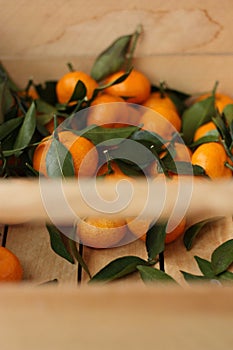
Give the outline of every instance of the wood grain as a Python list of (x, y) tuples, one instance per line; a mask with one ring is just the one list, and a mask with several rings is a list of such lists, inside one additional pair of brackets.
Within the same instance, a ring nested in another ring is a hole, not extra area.
[(59, 283), (69, 283), (76, 286), (77, 276), (77, 265), (73, 265), (68, 262), (54, 253), (51, 248), (50, 245), (49, 235), (44, 225), (20, 224), (22, 225), (16, 225), (10, 226), (7, 237), (6, 247), (16, 254), (20, 261), (24, 270), (23, 279), (31, 283), (38, 284), (57, 279)]
[(117, 349), (136, 349), (149, 348), (154, 344), (160, 349), (188, 349), (193, 350), (197, 349), (216, 350), (223, 348), (227, 350), (232, 349), (233, 333), (232, 335), (233, 307), (232, 290), (227, 288), (204, 288), (198, 287), (192, 289), (170, 288), (146, 288), (137, 284), (130, 286), (107, 288), (82, 288), (78, 290), (69, 288), (34, 288), (26, 286), (19, 288), (14, 287), (8, 288), (0, 287), (0, 325), (1, 343), (4, 350), (49, 350), (53, 348), (59, 350), (67, 349), (72, 350), (77, 348), (88, 350), (94, 348), (98, 350)]

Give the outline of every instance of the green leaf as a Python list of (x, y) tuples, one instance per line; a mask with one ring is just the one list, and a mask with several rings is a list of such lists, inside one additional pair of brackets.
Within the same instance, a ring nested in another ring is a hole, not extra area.
[(7, 84), (7, 80), (2, 80), (4, 81), (0, 82), (0, 123), (2, 123), (4, 122), (6, 118), (5, 117), (6, 113), (11, 109), (14, 103), (14, 99)]
[(121, 257), (114, 260), (108, 264), (93, 276), (89, 283), (98, 282), (109, 282), (115, 280), (132, 273), (136, 271), (137, 271), (137, 266), (140, 265), (148, 265), (148, 262), (136, 256), (123, 256), (125, 257)]
[(128, 50), (131, 41), (132, 35), (124, 35), (115, 40), (112, 44), (97, 57), (91, 70), (91, 75), (96, 81), (100, 81), (112, 74), (120, 70), (124, 64), (126, 59), (126, 54)]
[(18, 86), (16, 84), (11, 78), (9, 74), (1, 62), (0, 63), (0, 82), (5, 81), (7, 81), (7, 85), (9, 89), (15, 92), (19, 91), (20, 90)]
[(192, 149), (193, 149), (201, 145), (202, 144), (212, 142), (219, 142), (219, 132), (216, 130), (212, 130), (205, 135), (207, 136), (202, 137), (188, 146)]
[(158, 269), (147, 266), (144, 266), (138, 265), (137, 268), (139, 271), (142, 279), (145, 283), (152, 282), (159, 282), (166, 283), (168, 282), (177, 283), (171, 276), (165, 273), (165, 272)]
[(228, 128), (228, 127), (225, 122), (227, 122), (224, 120), (224, 116), (216, 115), (216, 116), (212, 118), (212, 120), (216, 126), (222, 139), (223, 139), (225, 144), (229, 149), (231, 146), (232, 140), (231, 136), (230, 131)]
[(223, 113), (226, 119), (228, 124), (230, 125), (233, 120), (233, 104), (229, 104), (225, 106), (223, 110)]
[[(159, 153), (163, 150), (164, 151), (163, 147), (164, 149), (165, 140), (155, 133), (145, 130), (137, 130), (139, 131), (135, 131), (131, 136), (130, 139), (138, 142), (144, 145), (152, 151), (153, 151), (153, 149), (157, 152), (155, 153)], [(150, 147), (153, 146), (153, 148)]]
[(217, 218), (213, 218), (204, 220), (193, 225), (188, 228), (185, 232), (183, 237), (183, 241), (185, 246), (187, 250), (191, 250), (192, 247), (196, 238), (204, 226), (211, 222), (213, 222), (219, 219), (219, 217)]
[(211, 280), (207, 277), (202, 275), (197, 275), (191, 274), (187, 272), (181, 270), (180, 272), (181, 272), (184, 278), (187, 282), (206, 282)]
[(203, 273), (203, 275), (209, 278), (214, 278), (215, 276), (215, 275), (212, 268), (211, 262), (208, 261), (197, 256), (194, 256), (195, 259), (201, 272)]
[(198, 127), (210, 121), (211, 121), (211, 119), (215, 114), (216, 113), (215, 108), (215, 101), (214, 96), (211, 96), (201, 101), (195, 103), (190, 107), (185, 110), (182, 116), (182, 132), (185, 143), (189, 145), (192, 142), (194, 134)]
[(211, 258), (211, 262), (212, 268), (215, 274), (216, 275), (217, 275), (227, 270), (229, 266), (233, 263), (233, 239), (227, 241), (222, 244), (217, 248), (216, 248), (212, 254)]
[(76, 242), (75, 241), (70, 239), (69, 243), (74, 257), (75, 257), (78, 262), (82, 267), (89, 277), (91, 278), (91, 275), (87, 265), (84, 260), (80, 253), (79, 252), (77, 248)]
[(67, 242), (68, 238), (62, 234), (58, 228), (53, 225), (48, 225), (47, 223), (46, 227), (50, 236), (50, 241), (51, 247), (54, 251), (57, 254), (71, 263), (74, 264), (74, 260), (67, 248)]
[(117, 145), (123, 141), (125, 140), (123, 139), (129, 138), (133, 133), (139, 129), (139, 127), (137, 126), (131, 126), (120, 128), (103, 128), (100, 126), (90, 126), (80, 131), (73, 130), (73, 134), (74, 133), (78, 135), (81, 135), (88, 139), (93, 143), (97, 145), (104, 142), (104, 145), (107, 146)]
[(218, 281), (219, 280), (222, 282), (228, 282), (232, 281), (233, 283), (233, 273), (229, 271), (226, 271), (222, 273), (217, 276), (218, 277)]
[[(35, 104), (33, 101), (32, 103), (26, 114), (24, 118), (24, 120), (14, 144), (14, 149), (18, 149), (27, 147), (29, 144), (35, 131), (36, 125), (36, 115)], [(15, 154), (18, 155), (22, 152), (20, 151), (16, 151)]]
[(18, 128), (22, 123), (24, 119), (19, 117), (17, 117), (9, 120), (0, 125), (0, 141), (1, 141), (10, 134), (11, 134), (11, 132)]
[(63, 178), (67, 177), (74, 176), (74, 166), (72, 157), (68, 149), (58, 140), (54, 137), (48, 150), (46, 157), (46, 165), (47, 173), (49, 177), (63, 177)]
[(77, 81), (79, 82), (77, 82), (72, 95), (69, 101), (68, 100), (68, 104), (69, 102), (83, 100), (85, 98), (87, 91), (85, 84), (80, 80)]
[(160, 224), (155, 224), (147, 231), (146, 238), (146, 247), (148, 255), (148, 260), (155, 260), (159, 253), (163, 252), (165, 247), (165, 240), (167, 223), (168, 222)]
[(45, 101), (41, 99), (37, 99), (36, 101), (35, 99), (36, 108), (37, 112), (41, 114), (56, 114), (57, 111), (55, 107)]

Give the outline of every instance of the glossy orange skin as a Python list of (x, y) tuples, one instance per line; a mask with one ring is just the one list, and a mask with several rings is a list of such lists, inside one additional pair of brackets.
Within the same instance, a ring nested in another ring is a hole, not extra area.
[(0, 247), (0, 282), (18, 282), (22, 280), (23, 274), (23, 269), (19, 260), (11, 251), (4, 247)]
[[(144, 74), (137, 70), (133, 69), (127, 78), (122, 82), (105, 89), (106, 93), (121, 97), (126, 99), (126, 101), (131, 103), (142, 104), (149, 97), (151, 89), (151, 84), (148, 78)], [(105, 84), (107, 84), (113, 81), (122, 76), (126, 72), (122, 71), (118, 71), (110, 76), (106, 79)]]
[(228, 178), (232, 178), (232, 171), (224, 165), (226, 161), (227, 163), (228, 158), (224, 148), (221, 144), (213, 142), (209, 142), (211, 143), (206, 143), (199, 146), (194, 152), (191, 159), (192, 163), (203, 167), (206, 173), (211, 179)]
[(194, 139), (192, 140), (196, 141), (203, 137), (208, 135), (211, 131), (216, 130), (218, 129), (216, 128), (215, 124), (211, 121), (207, 123), (200, 126), (196, 131), (194, 135)]
[(94, 91), (98, 86), (97, 82), (90, 76), (84, 72), (80, 71), (74, 71), (66, 73), (63, 77), (61, 77), (58, 81), (56, 87), (56, 92), (59, 103), (63, 104), (68, 102), (70, 99), (73, 93), (75, 87), (78, 81), (80, 80), (83, 82), (87, 89), (87, 99), (90, 99), (92, 96)]

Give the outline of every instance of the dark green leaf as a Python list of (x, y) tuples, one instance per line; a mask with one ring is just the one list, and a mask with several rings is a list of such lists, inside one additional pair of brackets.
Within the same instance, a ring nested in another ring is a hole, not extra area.
[[(14, 149), (19, 149), (28, 146), (30, 142), (35, 131), (36, 125), (36, 114), (35, 105), (33, 101), (32, 103), (26, 114), (24, 118), (24, 120), (14, 144)], [(16, 150), (15, 154), (18, 155), (22, 152)]]
[(229, 125), (230, 125), (233, 120), (233, 104), (229, 104), (225, 106), (223, 110), (223, 113)]
[(139, 129), (139, 127), (135, 126), (131, 126), (120, 128), (103, 128), (99, 126), (90, 126), (80, 131), (73, 130), (74, 134), (81, 135), (85, 137), (91, 141), (96, 145), (97, 145), (103, 142), (105, 146), (116, 145), (120, 144), (125, 139), (130, 137), (133, 133)]
[(185, 110), (182, 117), (182, 130), (183, 138), (186, 144), (190, 144), (192, 142), (194, 134), (198, 127), (210, 121), (212, 117), (216, 114), (214, 101), (215, 102), (214, 96), (211, 96), (203, 100), (195, 103), (190, 107)]
[(154, 150), (150, 147), (153, 146), (153, 147), (157, 153), (160, 153), (164, 147), (165, 141), (164, 139), (163, 139), (158, 135), (152, 132), (145, 130), (137, 130), (139, 131), (135, 131), (131, 136), (130, 139), (141, 143), (142, 144), (143, 144), (152, 150)]
[(184, 279), (188, 282), (204, 282), (206, 281), (207, 282), (211, 280), (207, 277), (202, 275), (197, 275), (191, 274), (187, 272), (183, 271), (179, 271), (183, 274)]
[(42, 86), (41, 84), (35, 85), (36, 90), (40, 97), (40, 98), (46, 102), (51, 105), (55, 105), (57, 102), (56, 87), (57, 81), (46, 81)]
[(4, 81), (0, 82), (0, 123), (2, 123), (6, 120), (5, 116), (7, 112), (11, 109), (14, 103), (14, 99), (7, 84), (7, 82), (6, 80), (2, 80)]
[(52, 114), (50, 115), (56, 114), (57, 111), (55, 107), (45, 101), (41, 99), (37, 99), (36, 101), (35, 99), (36, 108), (37, 112), (41, 114)]
[(132, 36), (133, 35), (126, 35), (118, 38), (105, 50), (97, 57), (91, 70), (91, 75), (95, 80), (100, 81), (107, 77), (109, 75), (119, 71), (125, 62), (126, 56)]
[(91, 275), (87, 265), (84, 260), (80, 253), (79, 252), (77, 248), (76, 242), (73, 240), (71, 240), (69, 241), (70, 245), (73, 255), (76, 259), (78, 262), (82, 267), (89, 277), (91, 278)]
[(165, 240), (167, 223), (164, 223), (160, 224), (155, 224), (147, 231), (146, 238), (146, 247), (148, 255), (148, 260), (155, 260), (159, 253), (160, 253), (165, 250), (164, 249), (165, 245)]
[(20, 90), (18, 86), (16, 84), (11, 78), (9, 74), (1, 62), (0, 63), (0, 82), (5, 81), (7, 80), (7, 84), (9, 88), (13, 91), (15, 91), (15, 92)]
[(83, 100), (85, 98), (87, 91), (85, 84), (80, 80), (79, 79), (75, 87), (72, 95), (69, 101), (68, 100), (68, 104), (69, 102)]
[(227, 270), (229, 266), (233, 263), (233, 239), (227, 241), (222, 244), (217, 248), (216, 248), (212, 254), (211, 259), (211, 263), (214, 273), (217, 275)]
[(190, 250), (192, 247), (196, 238), (204, 226), (209, 223), (215, 221), (219, 219), (220, 218), (210, 218), (212, 219), (207, 219), (197, 223), (189, 227), (184, 234), (183, 239), (184, 244), (187, 250)]
[(225, 144), (229, 149), (231, 146), (232, 141), (230, 132), (225, 122), (224, 118), (219, 115), (218, 115), (214, 117), (213, 116), (212, 120), (216, 126), (222, 139), (224, 140)]
[(188, 146), (192, 149), (197, 147), (201, 145), (202, 144), (210, 142), (219, 142), (219, 134), (217, 130), (211, 130), (206, 136), (202, 137), (196, 141), (189, 145), (191, 146)]
[(98, 282), (109, 282), (115, 280), (132, 273), (136, 271), (137, 271), (137, 266), (140, 265), (148, 265), (148, 262), (136, 256), (126, 256), (115, 259), (103, 268), (95, 275), (92, 278), (89, 282), (89, 283)]
[(11, 119), (7, 121), (0, 125), (0, 139), (1, 141), (6, 137), (13, 131), (19, 127), (22, 123), (24, 119), (19, 117), (13, 119)]
[[(124, 174), (128, 176), (138, 176), (143, 175), (142, 169), (138, 166), (132, 162), (121, 160), (123, 159), (114, 159), (114, 163), (115, 161), (119, 167)], [(110, 156), (112, 154), (110, 150), (109, 152)]]
[(66, 147), (58, 140), (54, 137), (48, 150), (46, 157), (46, 165), (47, 173), (49, 177), (67, 177), (74, 176), (74, 166), (72, 157), (70, 153)]
[(118, 78), (112, 81), (107, 84), (101, 85), (95, 89), (91, 100), (92, 100), (97, 96), (100, 91), (104, 90), (109, 87), (120, 83), (127, 79), (127, 78), (130, 74), (132, 70), (132, 68), (131, 68), (123, 74)]
[(226, 271), (218, 275), (218, 279), (222, 282), (226, 281), (226, 282), (230, 281), (228, 282), (232, 281), (233, 283), (233, 273), (229, 271)]
[(194, 256), (195, 259), (201, 272), (203, 273), (203, 275), (209, 278), (214, 278), (215, 276), (215, 275), (212, 268), (211, 262), (208, 261), (197, 256)]
[(46, 227), (50, 236), (50, 241), (51, 247), (54, 251), (57, 254), (71, 263), (74, 264), (74, 260), (67, 248), (67, 241), (65, 245), (65, 241), (69, 239), (61, 233), (58, 228), (52, 225), (48, 225), (47, 223)]
[(150, 282), (160, 282), (164, 283), (166, 282), (173, 283), (177, 283), (171, 276), (165, 273), (165, 272), (158, 269), (147, 266), (142, 266), (141, 265), (137, 266), (138, 271), (139, 270), (142, 280), (147, 283)]

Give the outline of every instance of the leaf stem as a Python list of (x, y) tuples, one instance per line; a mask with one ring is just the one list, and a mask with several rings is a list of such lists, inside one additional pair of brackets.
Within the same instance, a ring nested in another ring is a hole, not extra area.
[(131, 42), (130, 45), (129, 51), (126, 55), (125, 69), (127, 70), (132, 66), (132, 62), (134, 53), (139, 37), (143, 31), (143, 28), (141, 24), (139, 24), (136, 29), (132, 36)]
[(212, 91), (212, 96), (215, 97), (216, 91), (219, 84), (219, 81), (216, 81)]
[(67, 62), (67, 66), (69, 71), (72, 72), (76, 71), (75, 70), (71, 62)]

